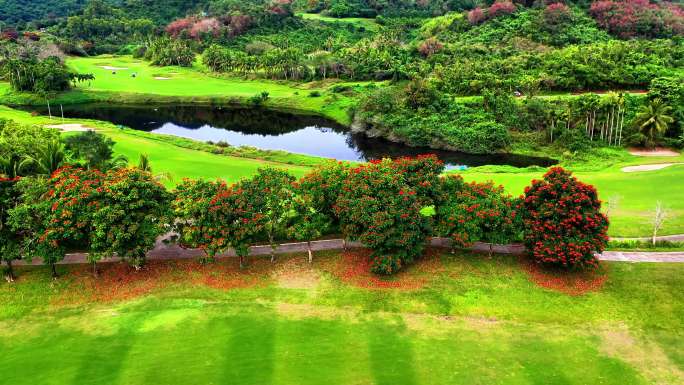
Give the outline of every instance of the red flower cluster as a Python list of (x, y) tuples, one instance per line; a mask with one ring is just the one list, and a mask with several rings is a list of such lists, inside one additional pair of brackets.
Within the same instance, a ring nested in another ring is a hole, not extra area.
[(537, 263), (561, 266), (565, 268), (582, 268), (593, 267), (597, 265), (596, 253), (602, 252), (607, 242), (608, 219), (600, 212), (601, 205), (594, 187), (580, 182), (564, 169), (558, 167), (550, 170), (541, 181), (533, 181), (532, 186), (526, 188), (524, 201), (525, 243)]

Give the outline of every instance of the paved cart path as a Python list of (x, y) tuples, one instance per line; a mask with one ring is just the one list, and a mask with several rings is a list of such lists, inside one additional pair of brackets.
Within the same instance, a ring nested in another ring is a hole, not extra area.
[[(607, 251), (598, 257), (603, 261), (638, 262), (671, 262), (684, 263), (684, 252), (629, 252)], [(155, 260), (188, 259), (198, 258), (203, 255), (203, 251), (196, 249), (184, 249), (174, 244), (168, 244), (160, 240), (154, 250), (148, 252), (148, 259)], [(340, 250), (344, 248), (344, 242), (340, 239), (312, 241), (311, 246), (313, 251)], [(283, 254), (307, 252), (307, 243), (286, 243), (276, 247), (275, 254)], [(524, 246), (517, 244), (511, 245), (493, 245), (493, 252), (499, 254), (524, 254)], [(58, 264), (74, 264), (87, 263), (87, 253), (73, 253), (67, 255), (65, 259)], [(268, 256), (271, 252), (271, 246), (251, 246), (250, 251), (250, 256)], [(448, 248), (451, 240), (442, 238), (434, 238), (431, 242), (432, 246)], [(477, 243), (470, 250), (485, 252), (489, 252), (489, 244)], [(219, 255), (218, 258), (235, 257), (235, 252), (231, 250), (226, 253)], [(120, 260), (117, 256), (100, 261), (104, 262), (116, 262)], [(361, 247), (360, 243), (352, 242), (347, 242), (347, 247)], [(42, 264), (41, 258), (36, 258), (29, 264), (38, 265)], [(27, 265), (26, 261), (17, 261), (14, 265)], [(675, 237), (684, 238), (683, 234)]]

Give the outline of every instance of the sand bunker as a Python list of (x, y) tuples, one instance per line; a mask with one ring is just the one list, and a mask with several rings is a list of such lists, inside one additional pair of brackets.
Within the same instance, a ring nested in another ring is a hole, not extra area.
[(637, 156), (664, 157), (675, 157), (681, 155), (677, 152), (672, 150), (666, 149), (656, 149), (652, 150), (638, 149), (629, 149), (630, 154)]
[(47, 125), (46, 127), (50, 128), (54, 128), (59, 130), (63, 132), (76, 132), (95, 131), (95, 129), (90, 127), (87, 127), (82, 124), (60, 124), (58, 125)]
[(154, 77), (155, 80), (171, 80), (171, 78), (167, 77), (161, 77), (157, 76), (159, 77)]
[(655, 164), (645, 165), (631, 166), (622, 168), (623, 173), (624, 172), (630, 172), (649, 171), (653, 171), (662, 169), (666, 168), (670, 166), (684, 164), (684, 163), (663, 163), (661, 164)]
[(128, 68), (124, 67), (117, 67), (105, 65), (103, 66), (98, 66), (101, 68), (107, 70), (117, 71), (122, 70), (128, 70)]

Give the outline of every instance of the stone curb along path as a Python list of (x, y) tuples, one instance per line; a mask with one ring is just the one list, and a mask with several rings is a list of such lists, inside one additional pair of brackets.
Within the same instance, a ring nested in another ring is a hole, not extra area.
[[(606, 261), (633, 262), (673, 262), (684, 263), (684, 252), (619, 252), (607, 251), (599, 256), (599, 260)], [(202, 257), (204, 253), (198, 249), (184, 249), (175, 244), (169, 244), (164, 240), (159, 240), (155, 248), (148, 253), (148, 259), (155, 260), (191, 259)], [(342, 250), (346, 244), (342, 239), (311, 241), (312, 251)], [(275, 250), (275, 254), (287, 254), (307, 252), (307, 242), (300, 243), (285, 243), (278, 246)], [(526, 251), (522, 244), (511, 244), (509, 245), (492, 245), (492, 252), (498, 254), (521, 255)], [(73, 253), (68, 255), (59, 264), (80, 264), (87, 263), (87, 253)], [(268, 245), (262, 246), (251, 246), (250, 251), (250, 256), (269, 256), (272, 248)], [(451, 240), (447, 238), (433, 238), (430, 243), (432, 247), (451, 248)], [(477, 243), (468, 250), (479, 252), (489, 252), (491, 245), (484, 243)], [(25, 261), (17, 261), (13, 264), (18, 266), (25, 265), (42, 265), (40, 258), (35, 258), (30, 264)], [(219, 258), (236, 257), (235, 253), (232, 249), (225, 253), (217, 256)], [(346, 246), (350, 248), (358, 248), (363, 246), (357, 242), (347, 242)], [(113, 257), (99, 261), (102, 262), (118, 262), (121, 258)]]

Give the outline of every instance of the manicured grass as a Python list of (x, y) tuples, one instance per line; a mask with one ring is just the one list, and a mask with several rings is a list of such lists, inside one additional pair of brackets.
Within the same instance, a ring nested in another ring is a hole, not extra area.
[[(291, 108), (318, 113), (346, 124), (349, 120), (346, 110), (350, 102), (346, 97), (327, 92), (327, 83), (303, 84), (262, 80), (248, 80), (211, 74), (198, 62), (193, 68), (171, 67), (152, 67), (147, 62), (127, 56), (101, 56), (92, 58), (70, 58), (67, 62), (68, 66), (79, 73), (91, 73), (95, 75), (95, 81), (77, 86), (79, 91), (93, 91), (109, 93), (138, 94), (138, 96), (131, 96), (134, 100), (144, 94), (164, 97), (181, 98), (189, 102), (200, 102), (207, 99), (215, 103), (229, 103), (231, 98), (244, 99), (267, 91), (271, 99), (266, 104), (276, 107)], [(315, 90), (324, 94), (320, 97), (310, 97), (309, 94)], [(101, 68), (105, 66), (123, 68), (115, 71)]]
[[(611, 221), (609, 234), (615, 237), (628, 237), (649, 236), (652, 230), (651, 222), (656, 205), (659, 200), (668, 210), (668, 215), (660, 234), (684, 234), (684, 165), (672, 166), (661, 170), (627, 173), (620, 171), (624, 164), (597, 171), (580, 171), (575, 174), (581, 180), (597, 187), (600, 199), (606, 202), (612, 199), (617, 204), (609, 213)], [(475, 170), (463, 173), (465, 180), (482, 181), (492, 180), (498, 184), (502, 184), (511, 194), (520, 195), (532, 179), (541, 179), (543, 172), (524, 173), (496, 173), (482, 172)], [(663, 158), (659, 159), (635, 158), (630, 164), (684, 161), (684, 156), (677, 158)]]
[[(682, 384), (684, 334), (681, 322), (684, 316), (684, 264), (606, 264), (607, 280), (600, 290), (575, 297), (538, 287), (514, 258), (440, 254), (416, 265), (388, 282), (420, 284), (402, 289), (374, 289), (358, 287), (346, 281), (347, 260), (334, 253), (318, 256), (313, 266), (306, 265), (304, 256), (281, 257), (274, 267), (265, 260), (254, 261), (246, 271), (238, 272), (236, 261), (228, 260), (207, 268), (185, 262), (166, 261), (139, 273), (129, 271), (119, 281), (113, 277), (126, 270), (110, 264), (97, 281), (88, 277), (88, 266), (61, 267), (64, 277), (53, 283), (46, 268), (24, 268), (16, 284), (0, 283), (0, 369), (4, 383), (13, 384), (211, 384), (447, 384)], [(238, 289), (217, 289), (210, 286), (233, 274), (246, 277)], [(128, 286), (151, 287), (125, 299), (115, 299)], [(212, 269), (221, 272), (211, 280), (197, 279)]]
[[(164, 182), (170, 186), (180, 182), (184, 178), (194, 178), (223, 179), (229, 182), (234, 182), (242, 178), (254, 175), (259, 168), (270, 167), (285, 168), (294, 175), (301, 176), (311, 169), (308, 167), (241, 157), (218, 155), (202, 151), (175, 146), (173, 140), (165, 140), (152, 134), (141, 133), (128, 129), (122, 130), (109, 123), (87, 120), (77, 120), (65, 119), (65, 123), (78, 122), (95, 129), (109, 136), (116, 142), (114, 149), (116, 153), (127, 157), (132, 164), (136, 164), (141, 154), (149, 154), (154, 173), (168, 173), (174, 180)], [(0, 118), (10, 119), (28, 124), (62, 124), (62, 119), (50, 119), (43, 116), (32, 116), (28, 113), (0, 106)], [(298, 155), (292, 155), (293, 160), (297, 160)]]
[[(224, 105), (233, 104), (249, 104), (248, 99), (263, 92), (269, 92), (269, 98), (265, 105), (272, 108), (296, 110), (302, 113), (317, 114), (344, 124), (350, 124), (350, 117), (347, 111), (354, 102), (352, 98), (329, 91), (329, 87), (334, 84), (341, 84), (362, 87), (370, 82), (350, 82), (328, 81), (308, 83), (297, 83), (281, 81), (251, 80), (211, 73), (198, 62), (192, 68), (174, 67), (155, 67), (142, 60), (135, 59), (129, 56), (105, 56), (81, 58), (75, 57), (67, 59), (67, 65), (76, 72), (95, 74), (95, 80), (80, 84), (74, 89), (51, 98), (53, 104), (69, 104), (93, 102), (108, 102), (138, 104), (153, 103), (196, 103)], [(11, 92), (8, 84), (0, 82), (0, 103), (11, 105), (45, 104), (45, 99), (34, 95)], [(310, 97), (312, 90), (321, 93), (321, 97)], [(116, 70), (102, 68), (106, 66), (117, 68)]]
[(375, 19), (371, 18), (337, 18), (324, 16), (319, 14), (307, 13), (302, 13), (297, 16), (301, 16), (304, 20), (315, 20), (324, 22), (329, 23), (339, 23), (350, 24), (354, 25), (358, 27), (363, 27), (367, 30), (372, 31), (376, 31), (380, 28)]

